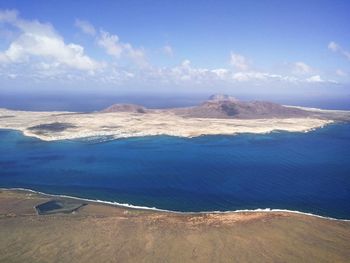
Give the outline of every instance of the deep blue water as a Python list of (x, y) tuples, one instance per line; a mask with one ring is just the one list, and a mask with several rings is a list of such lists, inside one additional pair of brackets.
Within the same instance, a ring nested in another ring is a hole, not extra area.
[(309, 133), (298, 133), (278, 132), (262, 135), (247, 134), (235, 136), (205, 136), (191, 139), (162, 136), (124, 139), (105, 142), (68, 141), (46, 142), (24, 136), (18, 131), (0, 130), (0, 187), (22, 187), (44, 192), (111, 201), (178, 211), (220, 211), (243, 209), (270, 208), (295, 210), (333, 217), (350, 219), (350, 124), (331, 125)]

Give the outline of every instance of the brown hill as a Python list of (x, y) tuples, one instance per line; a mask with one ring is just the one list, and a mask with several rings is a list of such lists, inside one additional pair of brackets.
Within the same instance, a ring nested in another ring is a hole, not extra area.
[(174, 109), (175, 114), (178, 114), (186, 117), (209, 118), (238, 118), (245, 119), (268, 118), (281, 118), (304, 117), (310, 116), (310, 112), (300, 109), (283, 106), (275, 103), (262, 101), (254, 101), (250, 102), (240, 101), (233, 97), (225, 95), (216, 95), (210, 97), (209, 100), (197, 106), (185, 108)]
[[(219, 94), (209, 96), (209, 99), (197, 106), (161, 110), (157, 110), (157, 112), (170, 112), (184, 117), (205, 118), (231, 118), (248, 119), (271, 118), (294, 118), (311, 116), (312, 113), (303, 109), (288, 107), (276, 103), (261, 101), (252, 101), (248, 102), (239, 100), (231, 96)], [(154, 112), (155, 110), (148, 109), (140, 105), (128, 104), (115, 104), (103, 110), (102, 112), (128, 112), (141, 113)]]
[(144, 107), (139, 105), (131, 104), (114, 104), (103, 110), (101, 111), (104, 112), (129, 112), (142, 113), (146, 113), (147, 111), (148, 110)]

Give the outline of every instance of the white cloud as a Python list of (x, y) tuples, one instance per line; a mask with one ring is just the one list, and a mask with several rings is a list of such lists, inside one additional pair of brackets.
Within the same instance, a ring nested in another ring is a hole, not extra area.
[(121, 43), (119, 43), (119, 37), (116, 35), (112, 35), (105, 31), (101, 30), (100, 35), (97, 42), (100, 47), (104, 48), (105, 52), (110, 55), (116, 57), (114, 58), (118, 58), (120, 57), (123, 50), (123, 47)]
[(179, 65), (172, 67), (157, 68), (155, 67), (135, 72), (134, 71), (133, 80), (138, 81), (136, 80), (142, 81), (145, 83), (163, 83), (175, 85), (224, 86), (229, 85), (233, 87), (236, 85), (253, 85), (261, 83), (265, 85), (286, 85), (290, 84), (305, 85), (306, 83), (309, 85), (313, 85), (320, 82), (335, 83), (330, 81), (324, 80), (319, 75), (313, 76), (308, 79), (285, 75), (275, 74), (267, 72), (253, 71), (237, 71), (232, 69), (222, 68), (217, 68), (211, 69), (200, 67), (194, 67), (189, 59), (184, 59)]
[(126, 51), (126, 55), (133, 60), (134, 63), (141, 67), (148, 67), (149, 65), (146, 58), (144, 50), (142, 49), (133, 48), (131, 44), (127, 43), (128, 44), (124, 44), (124, 50)]
[(311, 73), (313, 71), (311, 67), (305, 63), (300, 61), (295, 63), (294, 64), (294, 70), (296, 73), (305, 74)]
[(196, 84), (200, 83), (201, 84), (206, 85), (215, 83), (215, 85), (219, 83), (219, 85), (232, 84), (244, 82), (251, 83), (256, 83), (261, 82), (268, 83), (277, 82), (292, 83), (305, 82), (305, 80), (299, 79), (295, 77), (291, 76), (285, 76), (266, 72), (252, 71), (242, 71), (236, 72), (235, 70), (222, 68), (217, 68), (213, 69), (193, 67), (190, 60), (186, 60), (182, 61), (180, 65), (172, 68), (164, 68), (153, 74), (159, 79), (166, 80), (167, 83), (172, 82), (176, 83), (183, 82), (188, 82)]
[(83, 33), (93, 36), (96, 34), (96, 31), (93, 25), (87, 21), (78, 19), (76, 19), (75, 22), (75, 26), (79, 28)]
[(10, 79), (14, 79), (19, 75), (15, 74), (9, 73), (8, 76)]
[(326, 81), (322, 79), (320, 75), (316, 75), (312, 76), (306, 79), (306, 82), (315, 83), (319, 83), (324, 82)]
[(183, 68), (190, 69), (191, 67), (191, 61), (187, 59), (183, 61), (182, 60), (181, 67)]
[(242, 55), (231, 52), (230, 57), (230, 64), (235, 67), (235, 68), (239, 70), (243, 70), (243, 71), (248, 69), (249, 67), (249, 63), (247, 59), (243, 56)]
[(168, 69), (167, 68), (160, 71), (161, 77), (171, 78), (176, 81), (179, 80), (188, 80), (195, 79), (199, 77), (199, 73), (198, 69), (192, 67), (191, 65), (191, 61), (187, 59), (183, 61), (182, 61), (180, 65), (172, 68)]
[(299, 80), (296, 77), (284, 76), (277, 74), (273, 74), (266, 72), (252, 71), (246, 72), (248, 71), (244, 71), (242, 72), (237, 72), (232, 74), (232, 79), (239, 82), (259, 81), (276, 81), (295, 82)]
[[(198, 86), (230, 86), (241, 85), (247, 86), (259, 83), (282, 85), (290, 83), (303, 83), (307, 85), (314, 85), (320, 82), (331, 82), (314, 73), (310, 66), (300, 61), (293, 64), (288, 64), (300, 73), (310, 74), (306, 76), (274, 74), (269, 72), (259, 71), (253, 71), (248, 60), (242, 54), (230, 53), (230, 64), (234, 67), (222, 68), (194, 67), (190, 60), (186, 59), (176, 66), (162, 68), (149, 66), (143, 48), (136, 48), (129, 43), (121, 41), (117, 35), (101, 30), (97, 31), (88, 21), (76, 20), (75, 25), (84, 32), (90, 35), (103, 50), (115, 59), (106, 66), (102, 63), (98, 62), (87, 56), (82, 46), (74, 43), (66, 43), (61, 35), (57, 33), (52, 25), (34, 20), (27, 20), (20, 18), (15, 10), (0, 11), (0, 25), (14, 32), (13, 36), (8, 39), (8, 44), (4, 50), (0, 52), (0, 75), (9, 81), (16, 78), (16, 81), (25, 80), (41, 81), (56, 80), (77, 83), (83, 81), (110, 84), (120, 84), (131, 83), (136, 86), (150, 85), (155, 86), (160, 83), (186, 85), (191, 88), (193, 84), (201, 84)], [(171, 45), (165, 45), (161, 51), (170, 56), (174, 53)], [(329, 48), (337, 52), (344, 51), (334, 42)], [(339, 70), (335, 73), (340, 76), (345, 72)], [(141, 69), (133, 67), (134, 64), (138, 65)], [(292, 68), (290, 67), (288, 72), (292, 72)]]
[(348, 75), (347, 74), (347, 73), (340, 69), (337, 69), (336, 71), (336, 75), (343, 77)]
[(236, 72), (238, 73), (234, 73), (232, 77), (233, 79), (240, 82), (245, 81), (255, 80), (257, 79), (261, 80), (265, 79), (265, 77), (263, 73), (257, 72)]
[(228, 73), (229, 75), (229, 70), (222, 68), (217, 68), (219, 69), (214, 69), (210, 71), (215, 74), (219, 79), (223, 79), (227, 78)]
[(153, 72), (153, 76), (159, 80), (163, 82), (170, 83), (184, 83), (182, 82), (197, 84), (201, 83), (206, 85), (212, 81), (221, 79), (225, 81), (226, 78), (224, 76), (225, 69), (216, 69), (210, 70), (206, 68), (193, 67), (190, 60), (186, 59), (186, 60), (182, 61), (180, 65), (174, 67), (157, 69)]
[(138, 49), (134, 48), (131, 44), (127, 43), (120, 42), (119, 38), (117, 35), (113, 35), (108, 32), (101, 30), (100, 35), (97, 40), (98, 45), (104, 49), (107, 54), (112, 56), (117, 59), (124, 55), (125, 56), (129, 58), (138, 65), (142, 67), (144, 67), (148, 66), (148, 63), (146, 59), (145, 54), (143, 49)]
[(333, 41), (331, 41), (328, 45), (328, 49), (332, 51), (333, 52), (337, 52), (344, 56), (348, 59), (350, 60), (350, 52), (342, 48), (340, 45)]
[(162, 48), (162, 52), (166, 55), (170, 57), (172, 57), (174, 54), (172, 47), (170, 45), (166, 45)]
[(82, 46), (72, 43), (66, 44), (63, 39), (50, 24), (45, 24), (35, 20), (33, 21), (26, 20), (19, 18), (16, 11), (0, 11), (0, 22), (7, 23), (16, 28), (19, 29), (20, 33), (10, 44), (8, 48), (4, 51), (0, 52), (0, 63), (23, 63), (28, 62), (32, 59), (42, 59), (56, 62), (64, 66), (80, 70), (85, 70), (92, 71), (98, 68), (100, 65), (88, 56), (84, 54), (84, 49)]

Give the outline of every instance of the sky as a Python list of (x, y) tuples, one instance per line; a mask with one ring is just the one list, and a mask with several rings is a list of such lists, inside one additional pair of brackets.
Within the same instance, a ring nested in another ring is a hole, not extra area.
[(108, 1), (104, 0), (74, 1), (56, 0), (46, 1), (13, 1), (1, 0), (0, 5), (0, 94), (112, 94), (202, 94), (221, 93), (256, 96), (263, 94), (269, 96), (324, 97), (350, 97), (350, 1), (328, 1), (269, 1), (265, 0), (225, 1), (166, 1), (136, 1), (132, 0)]

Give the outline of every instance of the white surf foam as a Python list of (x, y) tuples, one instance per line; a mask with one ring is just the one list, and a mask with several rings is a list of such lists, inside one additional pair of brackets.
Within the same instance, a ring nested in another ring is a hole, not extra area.
[(239, 213), (254, 213), (259, 212), (264, 213), (279, 212), (304, 215), (315, 217), (328, 220), (341, 221), (346, 222), (350, 222), (350, 219), (341, 219), (324, 216), (319, 215), (311, 213), (294, 210), (282, 209), (261, 208), (255, 209), (241, 209), (237, 210), (217, 211), (211, 211), (189, 212), (185, 212), (163, 209), (152, 207), (134, 205), (126, 203), (122, 203), (111, 201), (107, 201), (84, 198), (77, 197), (73, 196), (53, 194), (46, 193), (25, 188), (0, 188), (0, 190), (18, 191), (22, 191), (34, 193), (46, 196), (55, 197), (67, 198), (89, 202), (106, 204), (116, 206), (129, 208), (134, 209), (149, 210), (154, 211), (171, 213), (178, 214), (216, 214)]

